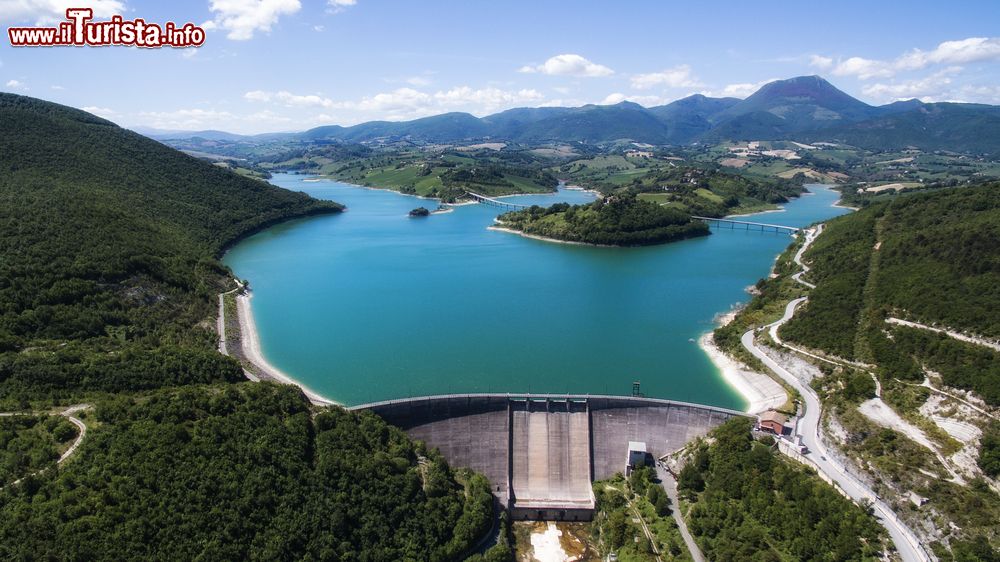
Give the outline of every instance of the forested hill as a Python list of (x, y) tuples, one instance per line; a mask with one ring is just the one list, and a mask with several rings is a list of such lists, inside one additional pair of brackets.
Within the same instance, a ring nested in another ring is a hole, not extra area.
[(0, 560), (231, 560), (458, 561), (491, 526), (492, 502), (488, 483), (482, 475), (455, 474), (439, 454), (409, 440), (403, 432), (370, 413), (356, 414), (335, 408), (313, 413), (297, 388), (250, 382), (211, 388), (187, 387), (154, 391), (137, 401), (126, 395), (99, 405), (100, 426), (90, 430), (82, 448), (63, 468), (0, 491)]
[(902, 328), (884, 322), (889, 316), (961, 330), (989, 338), (1000, 338), (1000, 189), (1000, 184), (991, 183), (903, 196), (875, 204), (859, 212), (833, 220), (804, 257), (813, 265), (806, 279), (817, 284), (807, 303), (781, 331), (788, 339), (847, 358), (876, 363), (887, 378), (922, 379), (922, 366), (942, 374), (945, 384), (975, 391), (990, 404), (1000, 404), (1000, 355), (980, 346), (973, 346), (920, 330)]
[(225, 270), (216, 259), (228, 243), (272, 223), (299, 216), (339, 211), (343, 207), (239, 176), (193, 158), (85, 112), (23, 96), (0, 94), (0, 375), (0, 399), (70, 391), (75, 389), (128, 390), (170, 384), (240, 377), (238, 366), (214, 353), (214, 295), (223, 287)]
[(536, 206), (503, 214), (497, 220), (502, 227), (526, 234), (556, 240), (596, 245), (617, 246), (645, 246), (665, 243), (710, 234), (708, 225), (679, 210), (665, 207), (653, 202), (639, 199), (633, 194), (625, 193), (610, 196), (585, 205), (554, 204), (547, 208)]
[[(0, 95), (0, 411), (49, 411), (54, 404), (86, 401), (94, 405), (79, 413), (89, 432), (70, 460), (54, 469), (49, 449), (15, 450), (8, 433), (0, 444), (11, 467), (48, 468), (40, 474), (7, 474), (24, 480), (0, 489), (0, 558), (75, 560), (459, 560), (490, 527), (493, 506), (488, 483), (481, 475), (455, 473), (435, 451), (429, 451), (373, 415), (312, 407), (298, 388), (245, 381), (239, 363), (215, 351), (216, 294), (230, 282), (218, 256), (228, 243), (274, 222), (307, 215), (339, 211), (343, 208), (220, 169), (80, 111), (18, 96)], [(36, 464), (20, 462), (26, 454), (40, 459)]]

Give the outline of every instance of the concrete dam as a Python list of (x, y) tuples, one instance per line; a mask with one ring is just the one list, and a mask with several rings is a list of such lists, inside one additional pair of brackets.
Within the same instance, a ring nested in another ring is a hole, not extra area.
[(351, 410), (370, 410), (407, 432), (410, 436), (438, 449), (452, 466), (469, 468), (485, 474), (490, 480), (494, 493), (515, 519), (589, 520), (595, 507), (591, 484), (625, 470), (630, 442), (644, 442), (648, 453), (657, 458), (681, 449), (684, 445), (734, 416), (746, 416), (742, 412), (708, 406), (650, 398), (612, 396), (566, 395), (464, 394), (393, 400), (355, 406)]

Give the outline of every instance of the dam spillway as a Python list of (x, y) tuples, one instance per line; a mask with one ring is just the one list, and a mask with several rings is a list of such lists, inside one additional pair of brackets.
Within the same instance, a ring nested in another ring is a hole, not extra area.
[(624, 471), (630, 441), (645, 442), (649, 453), (656, 458), (672, 453), (734, 416), (745, 416), (742, 412), (709, 406), (641, 397), (569, 395), (464, 394), (393, 400), (355, 406), (351, 410), (369, 410), (439, 451), (452, 466), (470, 468), (486, 475), (498, 500), (508, 508), (515, 519), (587, 520), (591, 517), (594, 505), (591, 483)]

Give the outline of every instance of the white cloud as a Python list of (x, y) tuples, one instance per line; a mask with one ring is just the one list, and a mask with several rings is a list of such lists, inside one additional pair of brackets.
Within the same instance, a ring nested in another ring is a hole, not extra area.
[(1000, 60), (1000, 37), (973, 37), (964, 39), (943, 42), (930, 51), (914, 49), (892, 60), (869, 59), (856, 56), (834, 62), (832, 58), (816, 55), (812, 56), (810, 64), (823, 70), (832, 69), (833, 75), (844, 76), (856, 76), (863, 80), (878, 78), (890, 78), (901, 72), (919, 70), (935, 65), (951, 65)]
[(881, 61), (859, 57), (851, 57), (847, 59), (839, 62), (832, 70), (833, 74), (839, 76), (856, 76), (863, 80), (874, 78), (886, 78), (895, 75), (895, 70), (891, 64)]
[(703, 91), (702, 94), (711, 97), (727, 97), (746, 98), (754, 93), (766, 84), (775, 80), (774, 78), (752, 83), (735, 83), (724, 86), (721, 90), (707, 91)]
[(684, 87), (689, 88), (702, 86), (698, 79), (692, 75), (692, 71), (690, 65), (681, 65), (659, 72), (644, 74), (639, 74), (632, 77), (631, 82), (632, 87), (636, 89), (647, 89), (657, 86), (662, 86), (672, 88), (679, 88)]
[(831, 58), (818, 55), (811, 55), (810, 58), (809, 65), (820, 69), (821, 70), (828, 70), (834, 66), (834, 60)]
[(7, 23), (33, 21), (37, 24), (46, 24), (65, 20), (65, 13), (67, 8), (91, 8), (94, 12), (94, 18), (108, 18), (113, 15), (122, 14), (125, 10), (124, 2), (117, 0), (2, 0), (0, 4), (0, 19)]
[(60, 85), (51, 85), (50, 87), (52, 90), (59, 91), (65, 90), (65, 87), (64, 87)]
[(541, 65), (533, 66), (528, 65), (522, 67), (518, 70), (523, 73), (540, 73), (550, 75), (560, 75), (584, 77), (602, 77), (614, 74), (613, 70), (605, 66), (594, 63), (577, 54), (560, 54), (550, 58)]
[(947, 41), (941, 43), (933, 50), (927, 52), (915, 49), (897, 59), (896, 64), (898, 68), (907, 70), (924, 68), (932, 64), (964, 64), (992, 60), (1000, 60), (1000, 38), (990, 38), (974, 37), (961, 40)]
[(339, 110), (342, 122), (357, 122), (373, 119), (402, 120), (437, 114), (450, 111), (462, 111), (482, 115), (524, 104), (536, 104), (544, 100), (544, 95), (534, 89), (504, 90), (493, 87), (478, 89), (465, 86), (430, 93), (408, 87), (404, 87), (355, 100), (336, 101), (315, 94), (300, 95), (285, 91), (254, 90), (244, 93), (244, 99), (252, 102), (269, 103), (291, 108), (321, 108), (327, 110)]
[(180, 109), (172, 111), (150, 112), (141, 112), (137, 115), (142, 125), (153, 128), (166, 129), (195, 130), (213, 128), (223, 129), (237, 121), (237, 116), (227, 111), (219, 111), (212, 109)]
[(195, 57), (198, 53), (198, 48), (190, 47), (192, 48), (183, 49), (181, 53), (183, 58), (188, 59)]
[(268, 102), (275, 101), (283, 105), (290, 107), (317, 107), (332, 108), (336, 104), (331, 100), (315, 94), (299, 95), (286, 91), (271, 92), (259, 90), (244, 93), (244, 98), (250, 101), (261, 102)]
[(95, 115), (109, 119), (113, 116), (118, 115), (115, 111), (111, 109), (94, 106), (86, 106), (81, 108), (82, 110)]
[(434, 99), (444, 107), (452, 108), (466, 106), (473, 106), (478, 113), (489, 113), (504, 108), (508, 108), (513, 105), (537, 102), (541, 101), (544, 97), (541, 93), (533, 89), (523, 89), (516, 91), (506, 91), (495, 88), (473, 89), (467, 86), (463, 86), (440, 92), (434, 93)]
[(323, 25), (314, 25), (313, 28), (313, 30), (317, 32), (321, 32), (325, 31), (325, 26)]
[(1000, 104), (1000, 86), (991, 85), (987, 86), (979, 85), (964, 85), (957, 93), (956, 100), (979, 103), (984, 103), (996, 105)]
[(624, 101), (628, 101), (642, 105), (646, 107), (650, 107), (666, 104), (669, 100), (660, 96), (650, 95), (628, 95), (617, 92), (608, 95), (597, 105), (612, 105), (620, 103)]
[(862, 91), (865, 95), (883, 102), (895, 101), (916, 98), (926, 102), (950, 100), (954, 98), (950, 91), (950, 86), (952, 82), (950, 75), (959, 73), (962, 69), (961, 67), (949, 67), (933, 74), (917, 79), (893, 83), (877, 83), (865, 86)]
[(405, 82), (413, 86), (422, 87), (431, 84), (431, 80), (425, 77), (421, 76), (412, 76), (414, 77), (406, 78)]
[(538, 107), (577, 107), (585, 105), (588, 103), (587, 101), (573, 98), (557, 98), (555, 99), (550, 99), (538, 104)]
[(207, 25), (208, 30), (217, 27), (228, 30), (227, 38), (234, 40), (246, 40), (251, 39), (256, 31), (268, 32), (281, 16), (295, 13), (299, 11), (301, 7), (299, 0), (211, 0), (209, 9), (215, 14), (215, 18)]
[(358, 101), (338, 102), (338, 108), (352, 110), (366, 114), (372, 114), (390, 120), (400, 120), (412, 117), (426, 116), (438, 112), (433, 109), (433, 96), (413, 89), (403, 87), (390, 92), (379, 93), (373, 96), (365, 97)]
[(330, 7), (330, 11), (334, 13), (338, 13), (348, 8), (356, 5), (357, 1), (355, 0), (328, 0), (328, 6)]
[(6, 82), (5, 86), (13, 90), (27, 90), (25, 84), (15, 79), (12, 79)]

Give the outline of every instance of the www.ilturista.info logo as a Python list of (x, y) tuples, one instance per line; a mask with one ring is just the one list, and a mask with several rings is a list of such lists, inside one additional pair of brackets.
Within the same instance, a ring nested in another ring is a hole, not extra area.
[(91, 8), (71, 8), (66, 10), (66, 22), (61, 22), (55, 27), (14, 27), (8, 28), (9, 43), (15, 47), (38, 46), (134, 46), (148, 48), (173, 47), (177, 48), (198, 47), (205, 42), (205, 29), (188, 22), (181, 27), (169, 21), (162, 25), (146, 22), (142, 19), (126, 20), (116, 14), (110, 21), (92, 22), (93, 12)]

